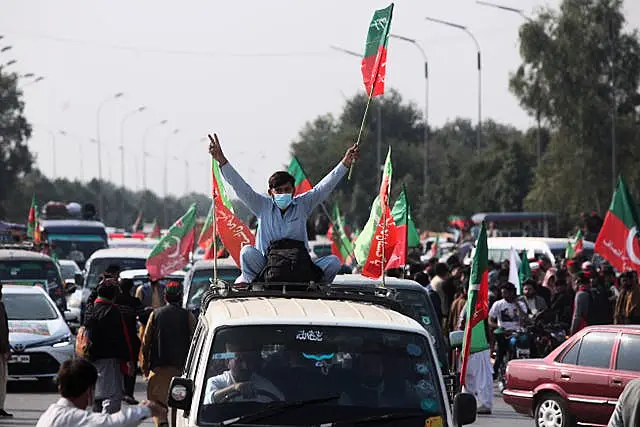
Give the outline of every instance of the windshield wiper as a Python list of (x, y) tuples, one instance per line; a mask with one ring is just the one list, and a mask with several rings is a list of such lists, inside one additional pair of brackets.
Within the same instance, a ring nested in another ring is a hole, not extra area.
[(440, 415), (434, 413), (411, 411), (413, 412), (391, 412), (354, 419), (334, 422), (329, 424), (331, 427), (346, 425), (350, 425), (374, 423), (383, 423), (405, 419), (419, 418), (426, 419), (433, 416)]
[(320, 398), (291, 402), (276, 402), (268, 405), (267, 407), (256, 412), (225, 420), (217, 424), (220, 426), (227, 426), (240, 423), (249, 423), (272, 416), (290, 409), (304, 407), (304, 406), (323, 403), (339, 399), (340, 395), (333, 395)]

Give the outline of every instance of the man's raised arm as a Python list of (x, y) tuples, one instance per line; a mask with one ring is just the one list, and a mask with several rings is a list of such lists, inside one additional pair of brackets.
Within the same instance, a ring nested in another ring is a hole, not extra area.
[(238, 197), (254, 215), (258, 216), (261, 211), (265, 208), (265, 204), (270, 203), (268, 198), (254, 191), (251, 187), (239, 174), (231, 165), (226, 158), (223, 153), (216, 133), (213, 137), (209, 135), (210, 144), (209, 151), (214, 160), (218, 161), (222, 174), (227, 182), (231, 185)]
[(348, 149), (342, 161), (311, 190), (303, 194), (300, 198), (304, 205), (308, 213), (309, 213), (318, 205), (324, 201), (335, 188), (340, 181), (347, 173), (352, 164), (359, 156), (359, 152), (358, 145), (355, 144)]

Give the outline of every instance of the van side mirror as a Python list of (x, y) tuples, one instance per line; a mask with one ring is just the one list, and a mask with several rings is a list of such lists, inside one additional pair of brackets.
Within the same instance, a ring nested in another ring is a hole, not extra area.
[(477, 417), (477, 404), (474, 394), (463, 392), (458, 394), (454, 397), (453, 410), (454, 426), (460, 427), (474, 423)]
[(181, 377), (173, 377), (169, 386), (168, 401), (168, 406), (175, 409), (183, 410), (186, 416), (188, 415), (190, 410), (193, 394), (193, 380)]
[(453, 331), (449, 333), (449, 342), (451, 347), (454, 348), (461, 348), (463, 344), (464, 335), (464, 331)]

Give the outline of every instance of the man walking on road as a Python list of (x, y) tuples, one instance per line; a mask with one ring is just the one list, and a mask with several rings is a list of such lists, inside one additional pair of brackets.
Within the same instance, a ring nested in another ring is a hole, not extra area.
[[(295, 196), (295, 178), (286, 171), (275, 172), (268, 180), (268, 196), (260, 194), (250, 187), (228, 161), (222, 151), (217, 135), (210, 139), (209, 153), (218, 162), (225, 180), (231, 185), (238, 197), (258, 219), (258, 228), (256, 234), (256, 246), (244, 246), (241, 251), (241, 275), (237, 282), (251, 283), (258, 277), (267, 264), (267, 255), (270, 245), (274, 242), (287, 239), (295, 241), (308, 248), (307, 220), (314, 208), (324, 201), (347, 173), (352, 164), (359, 157), (358, 146), (354, 145), (347, 150), (341, 162), (311, 190), (299, 195)], [(322, 272), (321, 283), (331, 283), (341, 267), (341, 262), (335, 255), (317, 258), (314, 263)]]
[(58, 388), (61, 398), (47, 409), (41, 416), (36, 427), (93, 427), (97, 426), (106, 427), (132, 427), (137, 426), (144, 420), (152, 416), (163, 416), (167, 411), (155, 402), (146, 401), (137, 406), (129, 407), (114, 414), (91, 412), (86, 411), (92, 406), (95, 394), (95, 389), (98, 378), (98, 372), (92, 364), (84, 359), (79, 359), (64, 361), (58, 373)]
[(8, 318), (2, 298), (2, 284), (0, 284), (0, 418), (8, 418), (13, 417), (13, 415), (5, 411), (4, 407), (6, 395), (6, 389), (8, 377), (8, 361), (11, 355), (9, 343), (9, 339)]
[[(177, 282), (171, 282), (166, 286), (164, 294), (167, 304), (154, 310), (150, 316), (143, 337), (141, 351), (142, 369), (145, 376), (148, 380), (147, 395), (148, 399), (167, 404), (169, 387), (172, 377), (179, 376), (186, 360), (191, 340), (195, 327), (195, 319), (191, 313), (180, 306), (183, 294), (182, 285)], [(164, 426), (168, 425), (166, 417), (162, 418), (154, 417), (156, 426)]]

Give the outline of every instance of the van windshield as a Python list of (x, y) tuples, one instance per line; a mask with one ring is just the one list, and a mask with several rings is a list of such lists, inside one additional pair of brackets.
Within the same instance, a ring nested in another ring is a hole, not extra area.
[(28, 260), (3, 260), (0, 264), (0, 282), (6, 283), (17, 282), (26, 282), (45, 281), (49, 283), (56, 283), (61, 285), (61, 281), (58, 269), (52, 261)]
[[(279, 413), (268, 420), (261, 420), (259, 424), (299, 425), (302, 418), (306, 425), (344, 421), (362, 417), (393, 413), (414, 413), (423, 418), (443, 416), (445, 410), (438, 369), (432, 357), (427, 339), (421, 334), (381, 329), (334, 326), (278, 325), (228, 327), (217, 330), (209, 357), (199, 415), (199, 421), (204, 424), (216, 423), (262, 409), (275, 402), (294, 402), (314, 399), (333, 398), (321, 404), (314, 404)], [(404, 425), (401, 420), (393, 425)]]
[[(213, 275), (213, 271), (210, 269), (199, 269), (194, 272), (189, 285), (187, 304), (187, 308), (191, 309), (195, 309), (200, 307), (202, 297), (207, 289), (209, 289)], [(228, 283), (234, 283), (241, 273), (240, 269), (236, 267), (218, 267), (217, 272), (218, 278)]]
[(91, 260), (86, 282), (88, 287), (93, 288), (97, 287), (100, 276), (110, 265), (118, 265), (121, 271), (139, 269), (146, 269), (146, 258), (96, 258)]

